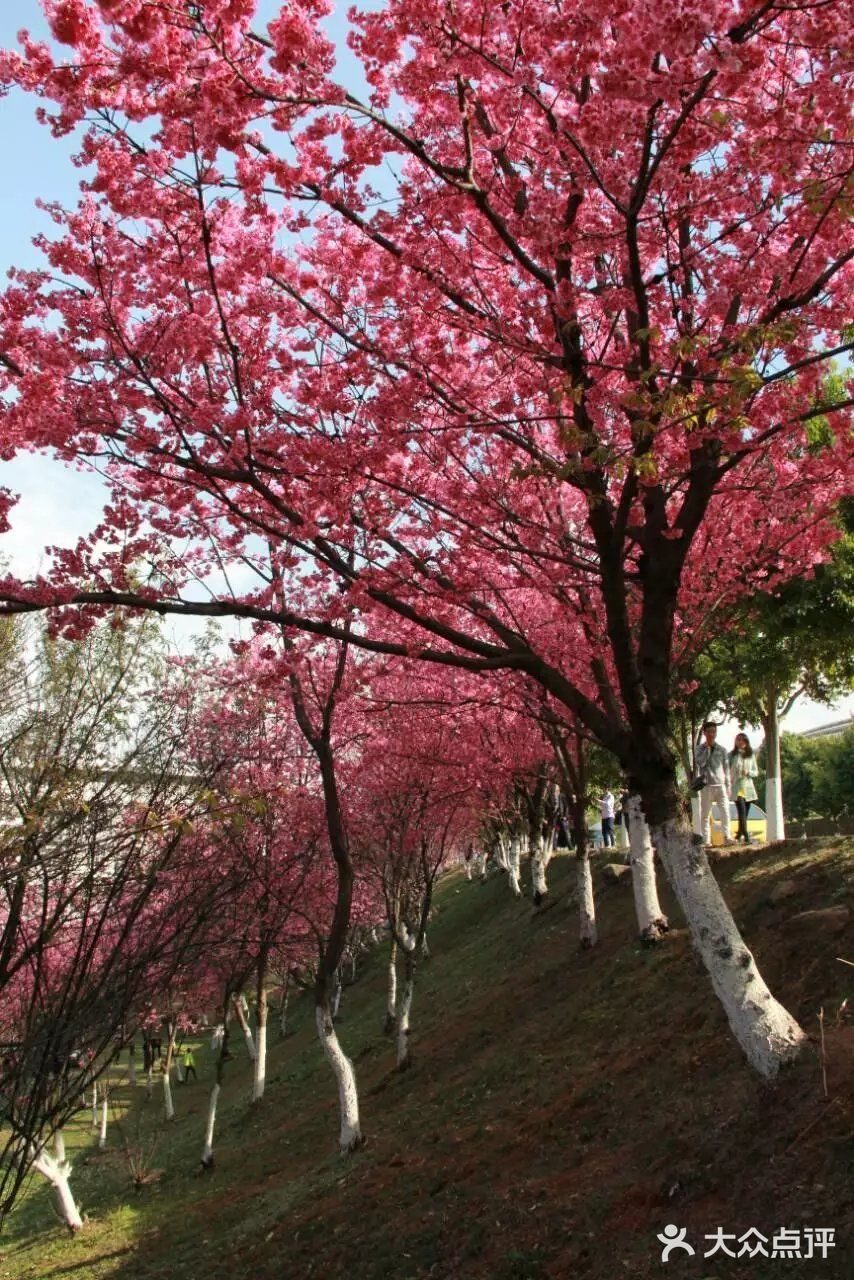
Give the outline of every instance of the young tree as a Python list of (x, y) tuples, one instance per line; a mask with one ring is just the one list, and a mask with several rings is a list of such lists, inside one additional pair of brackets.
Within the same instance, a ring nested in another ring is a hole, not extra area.
[(6, 703), (0, 715), (0, 1038), (5, 1046), (0, 1067), (0, 1225), (11, 1210), (30, 1167), (42, 1173), (55, 1186), (64, 1220), (72, 1231), (81, 1225), (68, 1182), (71, 1167), (59, 1150), (62, 1127), (78, 1108), (81, 1093), (91, 1088), (95, 1108), (96, 1088), (123, 1038), (132, 1033), (142, 1001), (166, 989), (182, 967), (192, 963), (202, 930), (218, 899), (217, 886), (200, 887), (188, 871), (198, 859), (194, 825), (210, 815), (211, 777), (190, 772), (182, 749), (192, 702), (181, 684), (160, 687), (157, 697), (145, 696), (146, 646), (139, 632), (119, 633), (104, 625), (78, 644), (37, 640), (17, 683), (17, 703)]
[[(376, 885), (391, 930), (386, 1030), (396, 1029), (396, 1063), (399, 1071), (411, 1066), (411, 1023), (417, 965), (426, 948), (427, 929), (435, 883), (451, 852), (469, 835), (473, 824), (474, 776), (481, 765), (469, 748), (478, 735), (470, 706), (454, 700), (454, 690), (440, 687), (435, 680), (411, 681), (399, 666), (371, 685), (369, 711), (365, 716), (366, 741), (362, 754), (364, 784), (360, 789), (360, 807), (354, 815), (354, 837), (365, 877)], [(404, 983), (398, 1007), (396, 961), (399, 953), (404, 959)]]

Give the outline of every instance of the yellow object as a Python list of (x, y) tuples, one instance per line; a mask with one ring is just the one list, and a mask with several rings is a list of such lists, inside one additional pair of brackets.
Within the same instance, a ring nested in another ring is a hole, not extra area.
[[(766, 813), (756, 802), (751, 802), (747, 823), (748, 832), (752, 842), (757, 843), (765, 843), (767, 838)], [(711, 810), (711, 845), (716, 846), (723, 845), (723, 837), (721, 827), (721, 817), (718, 806), (714, 804)], [(738, 817), (735, 803), (730, 801), (730, 838), (734, 841), (738, 827)]]

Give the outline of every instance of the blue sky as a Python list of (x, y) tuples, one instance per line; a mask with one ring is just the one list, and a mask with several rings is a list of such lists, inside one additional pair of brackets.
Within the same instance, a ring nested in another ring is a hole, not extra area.
[[(56, 139), (34, 119), (35, 101), (15, 92), (0, 101), (0, 152), (4, 159), (4, 182), (0, 187), (0, 271), (4, 275), (10, 266), (36, 266), (40, 258), (30, 242), (35, 234), (51, 230), (50, 220), (34, 206), (38, 198), (72, 204), (76, 199), (80, 173), (69, 161), (75, 149), (74, 138)], [(71, 471), (47, 459), (28, 456), (11, 463), (0, 463), (0, 483), (22, 495), (12, 519), (12, 532), (0, 537), (0, 554), (13, 571), (29, 576), (43, 563), (45, 545), (71, 545), (97, 522), (105, 492), (97, 477)], [(48, 36), (38, 0), (5, 0), (0, 7), (0, 46), (14, 46), (17, 32), (24, 26), (37, 36)], [(794, 708), (785, 727), (800, 730), (854, 711), (854, 696), (844, 699), (835, 712), (808, 702)], [(339, 70), (351, 84), (361, 85), (357, 65), (344, 44), (348, 3), (338, 5), (329, 25), (339, 49)], [(261, 20), (268, 20), (277, 8), (275, 0), (260, 0)], [(195, 629), (194, 624), (182, 623), (174, 626), (175, 639), (186, 639)], [(381, 0), (372, 0), (370, 7), (381, 7)]]

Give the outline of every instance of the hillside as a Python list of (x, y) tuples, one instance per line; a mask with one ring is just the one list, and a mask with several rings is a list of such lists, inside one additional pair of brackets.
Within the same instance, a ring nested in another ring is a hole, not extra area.
[[(296, 1003), (289, 1037), (272, 1037), (267, 1099), (250, 1107), (251, 1070), (238, 1035), (220, 1107), (214, 1172), (197, 1174), (212, 1066), (207, 1041), (197, 1053), (200, 1081), (175, 1089), (177, 1120), (167, 1130), (142, 1088), (116, 1087), (122, 1126), (111, 1124), (108, 1150), (97, 1152), (86, 1111), (66, 1135), (78, 1203), (91, 1221), (75, 1240), (54, 1224), (50, 1188), (35, 1179), (0, 1244), (1, 1280), (113, 1277), (117, 1280), (303, 1280), (422, 1280), (537, 1280), (641, 1278), (662, 1275), (657, 1233), (669, 1222), (685, 1227), (701, 1255), (705, 1233), (833, 1226), (839, 1242), (825, 1262), (789, 1262), (792, 1273), (838, 1280), (854, 1275), (854, 1020), (838, 1012), (854, 976), (836, 957), (854, 958), (854, 840), (825, 839), (777, 846), (717, 864), (727, 897), (771, 987), (818, 1041), (820, 1008), (825, 1014), (826, 1099), (818, 1053), (813, 1051), (774, 1088), (760, 1083), (739, 1056), (665, 889), (674, 931), (658, 950), (643, 951), (634, 943), (631, 889), (604, 885), (596, 869), (601, 946), (591, 953), (577, 951), (570, 859), (558, 858), (550, 866), (551, 897), (545, 911), (512, 899), (502, 878), (470, 884), (452, 873), (442, 883), (429, 936), (433, 956), (420, 970), (414, 1010), (414, 1068), (401, 1075), (393, 1072), (393, 1043), (382, 1034), (385, 949), (364, 957), (356, 983), (344, 992), (339, 1033), (358, 1073), (366, 1148), (344, 1162), (335, 1153), (337, 1116), (332, 1078), (316, 1043), (307, 999)], [(675, 1256), (664, 1274), (714, 1280), (737, 1273), (773, 1280), (786, 1271), (780, 1261)], [(148, 1150), (149, 1179), (136, 1194), (122, 1140)]]

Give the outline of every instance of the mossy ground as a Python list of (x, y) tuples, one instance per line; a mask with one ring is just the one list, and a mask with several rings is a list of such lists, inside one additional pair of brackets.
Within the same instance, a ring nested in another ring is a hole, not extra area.
[[(334, 1084), (316, 1043), (307, 998), (294, 1005), (292, 1036), (272, 1039), (267, 1098), (250, 1105), (251, 1069), (238, 1033), (220, 1106), (214, 1172), (198, 1173), (212, 1061), (206, 1040), (198, 1044), (199, 1081), (175, 1088), (177, 1119), (165, 1126), (159, 1103), (116, 1077), (108, 1150), (98, 1151), (89, 1113), (81, 1111), (65, 1137), (75, 1167), (72, 1182), (88, 1227), (72, 1240), (57, 1224), (49, 1188), (35, 1176), (0, 1243), (0, 1280), (303, 1280), (423, 1280), (550, 1280), (672, 1276), (716, 1280), (733, 1275), (775, 1280), (787, 1273), (838, 1280), (854, 1278), (854, 1023), (839, 1009), (854, 984), (854, 917), (854, 840), (795, 841), (717, 863), (726, 896), (771, 988), (798, 1017), (814, 1041), (797, 1066), (773, 1086), (758, 1081), (739, 1054), (669, 895), (662, 894), (675, 928), (660, 948), (645, 951), (635, 942), (630, 886), (605, 887), (596, 869), (601, 944), (591, 952), (577, 951), (572, 860), (560, 856), (550, 866), (551, 895), (544, 910), (511, 898), (502, 876), (481, 885), (451, 874), (442, 882), (430, 931), (432, 958), (420, 968), (414, 1012), (414, 1068), (401, 1075), (393, 1070), (393, 1043), (383, 1035), (385, 956), (381, 947), (363, 959), (356, 983), (345, 990), (338, 1033), (358, 1072), (366, 1146), (345, 1161), (336, 1154), (337, 1117)], [(769, 1237), (778, 1227), (834, 1226), (839, 1243), (826, 1262), (703, 1259), (703, 1236), (720, 1226), (740, 1233), (753, 1226)], [(699, 1256), (672, 1258), (663, 1272), (656, 1235), (668, 1221), (686, 1227)], [(135, 1192), (124, 1143), (146, 1150), (149, 1179)], [(769, 893), (782, 880), (795, 881), (795, 892), (774, 905)], [(824, 1009), (826, 1097), (818, 1045), (820, 1009)]]

